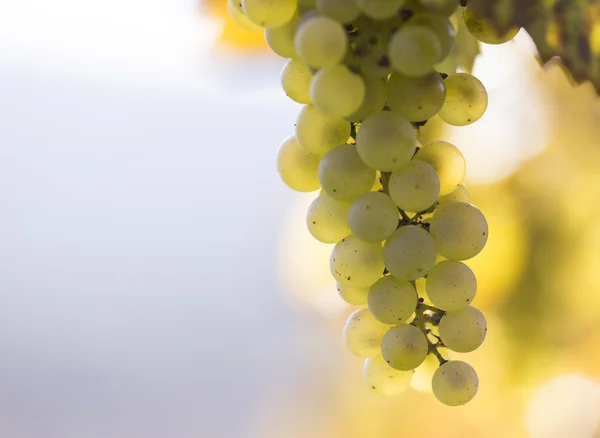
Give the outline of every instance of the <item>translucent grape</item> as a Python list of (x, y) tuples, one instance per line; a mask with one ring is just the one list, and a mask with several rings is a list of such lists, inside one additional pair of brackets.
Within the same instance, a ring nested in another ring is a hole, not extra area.
[(368, 386), (378, 395), (387, 396), (395, 396), (401, 394), (409, 388), (413, 373), (410, 371), (399, 371), (389, 366), (381, 356), (366, 359), (363, 368), (363, 377)]
[(411, 25), (422, 25), (433, 31), (437, 36), (440, 43), (440, 53), (439, 57), (436, 61), (436, 63), (442, 62), (450, 53), (454, 45), (455, 31), (450, 20), (440, 15), (428, 14), (418, 14), (410, 20)]
[(479, 41), (489, 44), (502, 44), (511, 40), (519, 33), (519, 27), (512, 27), (502, 34), (499, 34), (493, 23), (483, 17), (477, 16), (474, 14), (472, 8), (466, 7), (464, 13), (464, 20), (467, 28), (472, 35)]
[(434, 204), (439, 194), (440, 184), (437, 174), (432, 166), (425, 162), (419, 161), (411, 161), (399, 170), (393, 172), (389, 180), (389, 193), (391, 198), (398, 207), (409, 212), (419, 212), (425, 210)]
[(456, 189), (463, 181), (466, 173), (466, 164), (463, 154), (453, 145), (444, 141), (435, 141), (427, 144), (418, 151), (413, 160), (426, 162), (434, 168), (438, 176), (440, 184), (440, 195), (445, 195), (450, 193)]
[(297, 58), (297, 54), (294, 45), (294, 38), (298, 24), (298, 17), (296, 16), (283, 26), (274, 28), (268, 28), (264, 30), (265, 39), (272, 51), (278, 55), (285, 58)]
[(360, 122), (371, 115), (382, 110), (386, 102), (386, 95), (384, 89), (384, 82), (381, 78), (368, 76), (363, 76), (363, 80), (365, 84), (365, 95), (361, 106), (354, 113), (347, 117), (346, 119), (353, 122)]
[(381, 354), (388, 365), (395, 369), (402, 371), (409, 371), (414, 369), (422, 363), (427, 355), (428, 351), (428, 342), (425, 336), (421, 330), (411, 325), (402, 324), (390, 329), (384, 336), (381, 345)]
[(310, 84), (312, 79), (312, 75), (307, 65), (304, 64), (294, 59), (289, 59), (282, 69), (281, 76), (281, 81), (282, 87), (287, 96), (298, 103), (309, 104), (311, 100), (309, 92)]
[(347, 303), (353, 305), (366, 307), (368, 294), (370, 290), (370, 287), (360, 288), (341, 284), (338, 282), (336, 287), (339, 294), (342, 299)]
[(457, 352), (464, 353), (472, 352), (481, 346), (486, 336), (487, 328), (486, 321), (482, 313), (477, 309), (471, 306), (469, 306), (455, 312), (447, 312), (442, 318), (439, 325), (439, 330), (440, 336), (445, 346), (450, 349)]
[(360, 196), (353, 201), (348, 211), (348, 221), (352, 234), (364, 241), (374, 243), (381, 242), (386, 239), (396, 230), (399, 220), (398, 210), (389, 196), (381, 192), (369, 192)]
[(228, 2), (228, 6), (230, 6), (243, 13), (242, 2), (242, 0), (227, 0)]
[(295, 50), (303, 61), (307, 64), (313, 67), (327, 67), (336, 65), (343, 59), (348, 47), (348, 43), (346, 34), (342, 24), (331, 18), (317, 15), (312, 17), (301, 23), (298, 27), (294, 40)]
[(351, 126), (349, 122), (342, 119), (338, 119), (332, 118), (324, 114), (312, 105), (306, 105), (301, 110), (296, 121), (295, 133), (301, 145), (309, 152), (319, 155), (323, 155), (335, 147), (346, 143), (351, 133)]
[(409, 121), (403, 117), (390, 111), (381, 111), (366, 118), (361, 125), (356, 138), (356, 146), (361, 159), (370, 167), (382, 171), (391, 171), (399, 169), (411, 160), (416, 148), (416, 134), (415, 130)]
[(241, 1), (237, 0), (228, 0), (227, 4), (229, 16), (233, 19), (236, 24), (242, 28), (247, 30), (254, 31), (262, 28), (250, 20), (243, 12), (241, 8)]
[(357, 5), (356, 0), (316, 0), (316, 6), (317, 10), (324, 15), (329, 17), (341, 23), (349, 23), (356, 19), (360, 15), (360, 10)]
[(422, 228), (412, 225), (399, 227), (387, 240), (384, 245), (382, 255), (386, 267), (391, 274), (400, 279), (413, 280), (424, 276), (434, 266), (437, 254), (435, 244), (429, 233)]
[(403, 4), (405, 0), (356, 0), (358, 6), (363, 12), (367, 16), (377, 20), (384, 20), (392, 17), (396, 15)]
[(486, 111), (488, 103), (488, 97), (486, 89), (479, 79), (467, 73), (457, 73), (445, 79), (446, 95), (445, 102), (438, 114), (446, 123), (456, 126), (465, 126), (473, 123), (479, 119)]
[(466, 265), (460, 262), (452, 261), (443, 261), (433, 267), (429, 272), (427, 277), (426, 286), (427, 295), (434, 306), (446, 311), (453, 312), (460, 310), (468, 306), (473, 300), (476, 294), (477, 286), (477, 281), (475, 276), (471, 269)]
[(470, 194), (468, 190), (465, 186), (461, 184), (454, 190), (448, 194), (438, 198), (439, 203), (451, 202), (455, 201), (456, 202), (465, 202), (469, 203), (471, 200)]
[(330, 258), (330, 269), (332, 274), (340, 284), (360, 288), (370, 286), (376, 282), (382, 274), (384, 269), (381, 245), (368, 243), (361, 240), (354, 236), (350, 235), (336, 244), (332, 251)]
[(363, 75), (385, 79), (393, 70), (389, 58), (387, 40), (379, 35), (380, 28), (373, 31), (366, 31), (358, 35), (355, 41), (355, 46), (353, 52), (353, 64)]
[(297, 0), (242, 0), (242, 7), (244, 12), (249, 19), (258, 25), (265, 28), (278, 27), (282, 26), (289, 22), (295, 15), (297, 8)]
[(358, 110), (364, 101), (366, 89), (365, 83), (360, 76), (352, 72), (345, 65), (337, 65), (319, 70), (314, 77), (310, 85), (310, 96), (315, 106), (322, 112), (330, 117), (339, 118), (343, 118), (348, 116)]
[(429, 11), (433, 13), (448, 17), (455, 12), (459, 5), (459, 0), (420, 0), (423, 6)]
[(280, 146), (277, 156), (277, 168), (280, 176), (284, 183), (294, 190), (301, 192), (311, 192), (319, 189), (320, 185), (318, 177), (318, 172), (320, 156), (309, 153), (301, 147), (295, 136), (290, 136)]
[(318, 171), (319, 179), (323, 188), (329, 195), (336, 199), (350, 201), (365, 193), (369, 192), (375, 181), (375, 171), (364, 164), (360, 158), (354, 145), (347, 144), (336, 147), (327, 153), (321, 160)]
[(312, 236), (319, 241), (325, 243), (336, 243), (351, 234), (350, 228), (348, 224), (348, 211), (351, 203), (335, 200), (324, 192), (312, 202), (308, 210), (306, 220), (308, 229)]
[(399, 114), (413, 122), (424, 121), (435, 115), (440, 110), (444, 103), (445, 97), (445, 89), (444, 82), (440, 74), (435, 71), (431, 71), (430, 73), (420, 77), (410, 77), (397, 72), (392, 73), (386, 85), (387, 104), (392, 111)]
[(460, 361), (449, 361), (440, 366), (434, 374), (432, 381), (432, 389), (437, 399), (441, 402), (449, 406), (459, 406), (465, 404), (474, 398), (478, 390), (478, 377), (474, 369), (467, 363)]
[(391, 64), (394, 69), (408, 76), (422, 76), (428, 74), (432, 69), (434, 64), (441, 60), (441, 56), (442, 50), (440, 41), (436, 34), (428, 26), (414, 25), (405, 25), (395, 32), (390, 41), (389, 46), (389, 56)]
[(417, 294), (414, 287), (407, 281), (398, 279), (389, 275), (381, 278), (372, 286), (368, 295), (368, 303), (369, 309), (375, 318), (384, 323), (394, 325), (407, 321), (415, 311), (417, 303)]
[(364, 308), (357, 310), (350, 315), (347, 320), (343, 330), (343, 336), (345, 344), (355, 355), (366, 358), (371, 357), (378, 357), (381, 353), (381, 342), (389, 327), (375, 319), (368, 309)]
[(488, 225), (483, 213), (471, 204), (462, 202), (447, 202), (438, 206), (430, 223), (430, 233), (435, 242), (438, 252), (449, 260), (467, 260), (477, 255), (485, 246), (488, 236)]

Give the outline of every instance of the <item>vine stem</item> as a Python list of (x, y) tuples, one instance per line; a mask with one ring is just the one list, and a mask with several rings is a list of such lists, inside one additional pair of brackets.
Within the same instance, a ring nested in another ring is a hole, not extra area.
[(423, 317), (423, 313), (428, 310), (437, 313), (444, 312), (440, 309), (438, 309), (432, 306), (426, 305), (422, 303), (418, 303), (416, 310), (415, 323), (414, 325), (422, 331), (426, 338), (428, 343), (428, 351), (432, 354), (438, 359), (440, 366), (447, 362), (438, 349), (440, 345), (439, 343), (433, 344), (427, 336), (428, 332), (425, 326), (425, 323)]

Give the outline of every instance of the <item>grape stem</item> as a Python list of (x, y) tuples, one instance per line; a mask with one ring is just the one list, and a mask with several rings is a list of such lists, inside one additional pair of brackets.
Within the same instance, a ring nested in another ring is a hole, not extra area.
[(426, 337), (428, 343), (428, 347), (429, 353), (433, 354), (437, 358), (439, 362), (440, 366), (447, 362), (437, 348), (443, 346), (440, 338), (432, 334), (434, 336), (440, 340), (436, 343), (434, 345), (427, 336), (430, 332), (425, 328), (424, 313), (426, 311), (431, 311), (431, 312), (444, 314), (444, 311), (435, 307), (424, 304), (420, 302), (417, 305), (415, 312), (415, 317), (411, 325), (414, 325), (422, 331)]

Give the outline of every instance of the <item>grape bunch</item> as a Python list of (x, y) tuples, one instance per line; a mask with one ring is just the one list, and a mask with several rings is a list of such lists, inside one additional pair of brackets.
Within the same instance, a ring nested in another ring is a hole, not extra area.
[(295, 132), (283, 141), (277, 155), (277, 169), (284, 183), (300, 193), (321, 190), (307, 211), (306, 224), (313, 237), (324, 243), (333, 245), (329, 265), (342, 299), (359, 308), (350, 315), (344, 327), (344, 341), (352, 352), (365, 359), (363, 375), (371, 390), (383, 395), (397, 395), (409, 386), (414, 370), (435, 359), (437, 368), (432, 378), (432, 391), (442, 403), (452, 406), (464, 405), (478, 393), (478, 378), (474, 368), (460, 360), (446, 360), (447, 350), (464, 353), (476, 350), (486, 338), (486, 320), (480, 311), (471, 305), (477, 291), (477, 278), (464, 262), (483, 250), (489, 234), (485, 217), (470, 201), (469, 192), (462, 184), (466, 171), (465, 159), (457, 147), (441, 139), (420, 144), (420, 128), (436, 115), (452, 126), (466, 126), (480, 119), (487, 107), (488, 100), (485, 86), (471, 74), (440, 70), (453, 47), (456, 20), (462, 19), (475, 36), (497, 44), (513, 38), (513, 31), (501, 36), (454, 0), (229, 0), (231, 13), (241, 24), (245, 19), (264, 28), (266, 41), (275, 53), (288, 59), (281, 73), (282, 88), (291, 99), (303, 105), (295, 125)]

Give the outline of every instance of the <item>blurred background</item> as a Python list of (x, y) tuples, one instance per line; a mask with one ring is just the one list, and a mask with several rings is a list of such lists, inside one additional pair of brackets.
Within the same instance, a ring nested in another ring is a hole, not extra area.
[(0, 434), (1, 438), (395, 438), (409, 436), (461, 438), (600, 438), (600, 203), (596, 202), (600, 193), (600, 102), (589, 85), (573, 86), (558, 63), (540, 68), (530, 38), (522, 31), (514, 42), (498, 47), (484, 45), (473, 70), (489, 90), (489, 111), (476, 125), (453, 129), (434, 119), (422, 135), (446, 138), (460, 147), (468, 160), (468, 187), (491, 224), (488, 248), (470, 264), (480, 280), (475, 304), (487, 314), (489, 335), (481, 349), (465, 357), (480, 373), (480, 393), (468, 406), (448, 409), (433, 398), (426, 378), (415, 377), (412, 389), (398, 398), (385, 399), (370, 393), (361, 377), (362, 362), (342, 346), (341, 327), (350, 310), (338, 297), (327, 267), (330, 248), (313, 240), (304, 226), (304, 211), (314, 196), (294, 194), (280, 183), (274, 163), (277, 146), (292, 131), (298, 107), (279, 90), (279, 71), (284, 61), (268, 53), (260, 32), (241, 31), (226, 16), (225, 0), (106, 0), (94, 3), (71, 0), (0, 0), (0, 325)]

